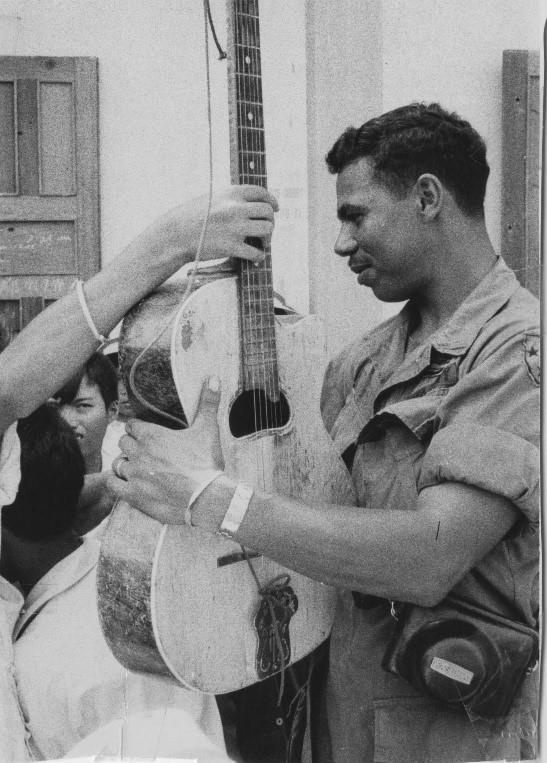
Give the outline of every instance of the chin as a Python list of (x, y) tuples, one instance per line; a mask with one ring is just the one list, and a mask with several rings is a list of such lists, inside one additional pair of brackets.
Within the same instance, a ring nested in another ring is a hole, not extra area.
[(384, 288), (380, 286), (374, 286), (371, 290), (377, 299), (384, 302), (390, 303), (394, 303), (403, 302), (410, 298), (408, 295), (394, 289)]

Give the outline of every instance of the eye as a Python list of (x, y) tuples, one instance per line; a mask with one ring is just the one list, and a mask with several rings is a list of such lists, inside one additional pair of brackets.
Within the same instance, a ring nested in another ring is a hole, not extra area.
[(352, 225), (357, 226), (357, 227), (361, 224), (367, 214), (363, 211), (361, 212), (355, 212), (349, 213), (346, 217), (346, 221)]

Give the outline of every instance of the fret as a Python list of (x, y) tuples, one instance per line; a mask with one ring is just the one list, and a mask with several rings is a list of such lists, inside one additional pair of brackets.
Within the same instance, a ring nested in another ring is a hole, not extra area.
[[(247, 168), (241, 168), (241, 182), (246, 183), (258, 185), (262, 184), (266, 188), (266, 175), (262, 173), (254, 171), (252, 165)], [(258, 182), (263, 178), (263, 182)]]
[(247, 161), (242, 167), (240, 163), (240, 170), (242, 174), (246, 175), (251, 178), (262, 177), (266, 177), (265, 173), (260, 170), (265, 169), (261, 167), (257, 169), (257, 163), (252, 160)]
[(240, 172), (240, 182), (243, 184), (256, 184), (255, 180), (260, 179), (264, 181), (264, 186), (266, 186), (267, 175), (263, 174), (248, 172)]
[(269, 342), (273, 347), (275, 343), (275, 323), (270, 323), (260, 324), (260, 325), (244, 323), (242, 327), (242, 332), (247, 336), (250, 345), (255, 345)]
[(258, 0), (235, 0), (236, 13), (240, 14), (243, 13), (248, 15), (253, 14), (258, 18)]
[(240, 101), (240, 104), (242, 104), (249, 103), (247, 104), (258, 106), (262, 109), (262, 103), (259, 101), (251, 101), (247, 99)]
[(263, 131), (264, 126), (263, 117), (263, 109), (257, 104), (247, 100), (242, 100), (237, 103), (238, 118), (241, 128), (245, 130), (252, 129), (259, 129)]
[[(248, 292), (245, 305), (252, 305), (257, 308), (261, 307), (266, 309), (258, 311), (262, 314), (268, 314), (272, 312), (269, 305), (272, 289), (271, 276), (267, 282), (266, 277), (262, 283), (244, 282), (245, 287)], [(255, 299), (250, 299), (251, 295), (255, 297)]]
[(269, 314), (268, 311), (256, 311), (248, 308), (258, 308), (266, 306), (271, 299), (272, 294), (271, 290), (264, 290), (257, 293), (251, 285), (248, 290), (249, 292), (246, 296), (246, 300), (243, 304), (247, 312), (252, 313), (253, 316), (259, 314), (265, 315)]
[(267, 344), (269, 343), (272, 347), (275, 347), (274, 330), (274, 323), (265, 323), (267, 324), (254, 325), (256, 324), (248, 325), (243, 327), (243, 333), (248, 335), (249, 346)]
[(240, 71), (235, 73), (237, 74), (238, 78), (243, 80), (248, 79), (253, 82), (253, 88), (259, 83), (256, 81), (261, 80), (261, 75), (246, 71)]
[[(274, 368), (276, 361), (276, 352), (274, 347), (271, 352), (266, 355), (249, 356), (247, 353), (244, 353), (243, 358), (246, 367), (261, 371), (263, 370), (271, 372)], [(268, 369), (269, 366), (273, 368)]]
[(273, 340), (270, 344), (264, 345), (260, 344), (250, 345), (245, 345), (245, 356), (250, 360), (263, 360), (267, 358), (275, 358), (276, 354), (276, 346)]
[(272, 324), (273, 326), (275, 323), (275, 313), (257, 311), (259, 312), (253, 313), (253, 316), (255, 316), (258, 318), (266, 317), (267, 316), (271, 316)]
[(265, 152), (263, 149), (263, 138), (261, 133), (246, 133), (244, 134), (240, 132), (240, 137), (241, 145), (239, 155), (248, 155), (253, 154), (257, 159), (261, 159), (263, 164), (265, 163)]
[[(241, 125), (238, 129), (240, 138), (246, 137), (248, 134), (251, 138), (251, 140), (260, 139), (256, 142), (263, 141), (264, 131), (263, 127), (254, 127), (250, 125)], [(261, 153), (266, 154), (262, 143), (262, 147), (259, 145), (257, 148)]]
[(257, 320), (248, 320), (242, 319), (242, 327), (244, 331), (255, 336), (259, 334), (262, 338), (266, 338), (269, 334), (273, 335), (273, 331), (275, 328), (275, 320), (270, 320), (261, 321)]
[(235, 74), (249, 74), (255, 76), (261, 76), (261, 65), (260, 54), (257, 48), (236, 44), (235, 57)]
[(267, 360), (269, 361), (259, 360), (249, 361), (249, 365), (244, 368), (247, 378), (254, 379), (262, 377), (263, 379), (270, 378), (277, 380), (277, 370), (275, 357)]
[(274, 315), (271, 316), (265, 312), (259, 315), (253, 313), (252, 316), (242, 316), (242, 322), (245, 329), (251, 330), (249, 331), (264, 330), (270, 331), (275, 325)]
[(240, 149), (239, 154), (241, 156), (249, 156), (258, 160), (265, 160), (265, 152), (261, 151), (252, 150), (246, 149)]
[(248, 174), (261, 174), (266, 175), (264, 166), (265, 158), (263, 155), (261, 156), (249, 151), (250, 152), (244, 152), (239, 154), (241, 172), (245, 172), (247, 167)]
[[(259, 314), (253, 308), (267, 307), (269, 301), (271, 303), (272, 293), (271, 289), (261, 291), (257, 293), (252, 286), (248, 287), (245, 283), (246, 290), (249, 292), (245, 296), (245, 300), (243, 303), (247, 313), (252, 313), (253, 316)], [(268, 311), (259, 311), (263, 315), (267, 315)]]
[[(258, 287), (269, 283), (271, 279), (272, 270), (270, 265), (265, 265), (265, 263), (260, 263), (255, 266), (253, 262), (246, 270), (241, 269), (242, 277), (246, 279), (249, 284), (253, 284)], [(266, 257), (272, 258), (267, 252)]]

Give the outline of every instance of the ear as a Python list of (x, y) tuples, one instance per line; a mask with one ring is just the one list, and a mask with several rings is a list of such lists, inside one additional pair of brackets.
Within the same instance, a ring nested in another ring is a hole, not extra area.
[(445, 192), (442, 184), (435, 174), (424, 173), (417, 180), (415, 186), (417, 208), (419, 215), (423, 217), (425, 221), (433, 220), (437, 217), (443, 205)]

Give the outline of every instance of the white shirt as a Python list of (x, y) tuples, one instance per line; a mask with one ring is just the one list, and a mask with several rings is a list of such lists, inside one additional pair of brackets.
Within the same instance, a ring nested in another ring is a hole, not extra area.
[(189, 691), (165, 677), (126, 671), (113, 657), (102, 634), (99, 622), (96, 600), (96, 565), (100, 546), (96, 541), (87, 538), (79, 548), (52, 568), (28, 594), (25, 610), (15, 628), (15, 658), (21, 703), (29, 724), (33, 742), (46, 759), (62, 757), (91, 733), (114, 721), (131, 717), (136, 713), (158, 712), (162, 720), (155, 728), (157, 737), (153, 741), (157, 756), (161, 758), (162, 745), (172, 732), (169, 728), (169, 709), (187, 712), (221, 751), (225, 750), (220, 718), (214, 697)]
[[(0, 762), (28, 760), (28, 756), (25, 741), (27, 735), (18, 701), (14, 673), (12, 634), (13, 628), (23, 602), (23, 597), (17, 589), (0, 576)], [(0, 448), (0, 510), (3, 505), (9, 505), (15, 498), (20, 478), (20, 445), (15, 423), (4, 432)]]

